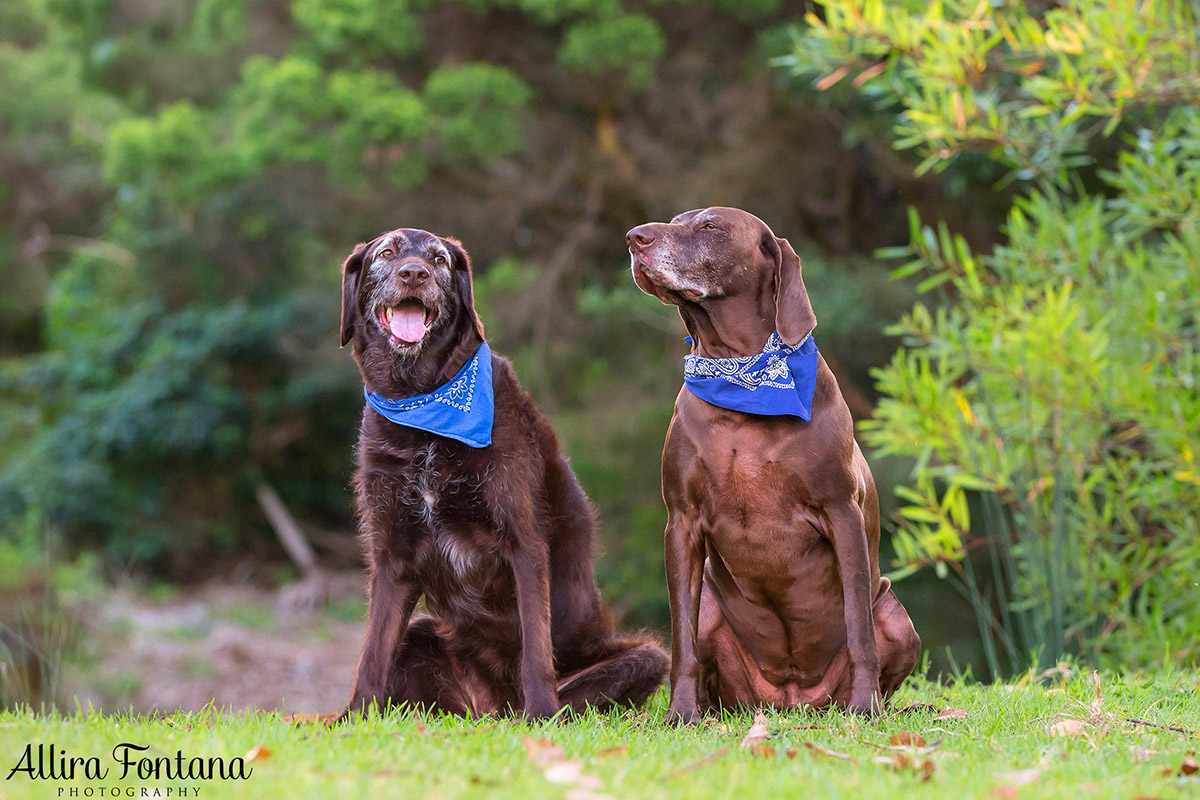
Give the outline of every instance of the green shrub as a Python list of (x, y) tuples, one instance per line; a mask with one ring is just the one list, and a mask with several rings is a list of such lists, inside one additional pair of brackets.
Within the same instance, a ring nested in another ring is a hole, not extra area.
[(1027, 668), (1032, 654), (1049, 664), (1068, 651), (1100, 662), (1200, 661), (1200, 596), (1193, 573), (1200, 556), (1200, 358), (1200, 112), (1196, 24), (1190, 4), (1074, 1), (1039, 12), (1027, 4), (827, 2), (786, 63), (825, 91), (861, 92), (895, 113), (896, 148), (916, 150), (923, 159), (916, 170), (947, 168), (962, 154), (980, 153), (1012, 170), (1009, 179), (1036, 181), (1016, 201), (1005, 228), (1006, 242), (987, 255), (976, 254), (944, 225), (924, 227), (914, 213), (909, 261), (897, 275), (918, 275), (942, 303), (916, 306), (895, 329), (905, 344), (876, 376), (883, 396), (876, 418), (862, 426), (870, 445), (916, 459), (895, 542), (901, 575), (932, 564), (971, 597), (993, 674)]

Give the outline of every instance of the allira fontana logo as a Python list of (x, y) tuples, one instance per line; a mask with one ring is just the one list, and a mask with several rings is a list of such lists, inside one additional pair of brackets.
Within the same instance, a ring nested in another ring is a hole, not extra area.
[[(52, 743), (37, 744), (29, 743), (7, 774), (6, 781), (19, 780), (22, 776), (31, 781), (76, 781), (99, 782), (108, 780), (150, 782), (178, 781), (247, 780), (253, 772), (243, 757), (226, 758), (220, 756), (188, 757), (180, 750), (171, 755), (152, 755), (150, 745), (120, 742), (105, 758), (93, 755), (74, 755)], [(113, 786), (60, 787), (57, 795), (67, 797), (195, 797), (199, 795), (199, 787), (147, 787)]]

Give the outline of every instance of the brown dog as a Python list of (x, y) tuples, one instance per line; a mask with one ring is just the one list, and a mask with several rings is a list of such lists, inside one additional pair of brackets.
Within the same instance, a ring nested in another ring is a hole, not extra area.
[[(693, 721), (701, 711), (721, 705), (823, 706), (833, 703), (860, 713), (874, 713), (914, 668), (920, 641), (907, 614), (878, 570), (879, 512), (872, 474), (854, 438), (852, 418), (829, 368), (819, 359), (810, 422), (791, 416), (749, 414), (712, 405), (681, 389), (663, 453), (663, 493), (668, 512), (665, 546), (672, 623), (671, 720)], [(758, 355), (774, 331), (789, 346), (799, 345), (817, 326), (794, 250), (756, 217), (738, 209), (715, 207), (682, 213), (670, 222), (641, 225), (627, 233), (633, 278), (641, 290), (677, 307), (692, 338), (693, 353), (710, 359)]]
[[(563, 709), (642, 703), (662, 682), (667, 668), (666, 652), (647, 638), (616, 634), (595, 582), (593, 567), (594, 512), (548, 425), (505, 358), (490, 357), (494, 410), (490, 445), (478, 446), (394, 422), (368, 403), (361, 424), (355, 480), (357, 514), (369, 565), (368, 627), (348, 715), (369, 707), (405, 704), (463, 714), (520, 711), (530, 718), (548, 718)], [(342, 345), (350, 343), (367, 389), (394, 400), (429, 394), (477, 365), (485, 334), (474, 309), (470, 260), (457, 241), (419, 230), (399, 229), (357, 246), (343, 265)], [(430, 615), (409, 619), (422, 595)]]

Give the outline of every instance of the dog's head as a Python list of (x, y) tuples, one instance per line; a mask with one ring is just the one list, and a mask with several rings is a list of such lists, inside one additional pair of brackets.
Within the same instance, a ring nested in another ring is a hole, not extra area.
[[(771, 324), (787, 344), (796, 345), (816, 327), (816, 319), (803, 282), (799, 258), (787, 240), (776, 237), (763, 221), (746, 211), (725, 207), (713, 207), (684, 212), (667, 223), (648, 223), (631, 229), (626, 237), (631, 257), (631, 269), (635, 283), (643, 291), (668, 304), (679, 306), (686, 323), (689, 309), (710, 309), (718, 304), (738, 307), (742, 318), (759, 317), (768, 306)], [(730, 319), (738, 315), (729, 313), (721, 315)]]
[(380, 370), (393, 374), (417, 367), (421, 362), (436, 358), (469, 337), (483, 340), (484, 332), (474, 307), (470, 258), (457, 240), (416, 229), (402, 228), (385, 233), (371, 241), (357, 246), (342, 266), (341, 345), (353, 344), (355, 356), (367, 377)]

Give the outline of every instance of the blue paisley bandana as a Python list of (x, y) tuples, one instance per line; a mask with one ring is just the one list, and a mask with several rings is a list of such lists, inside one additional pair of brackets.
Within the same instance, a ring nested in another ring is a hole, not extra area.
[(491, 353), (486, 341), (450, 381), (432, 392), (401, 399), (389, 399), (363, 388), (369, 406), (381, 415), (396, 424), (421, 430), (462, 442), (474, 448), (482, 448), (491, 445), (494, 410)]
[[(805, 421), (810, 420), (818, 366), (818, 351), (811, 334), (795, 347), (786, 344), (773, 332), (759, 355), (714, 359), (693, 355), (685, 356), (684, 385), (695, 396), (715, 406), (752, 414), (767, 415), (793, 415)], [(689, 336), (685, 341), (693, 343)]]

